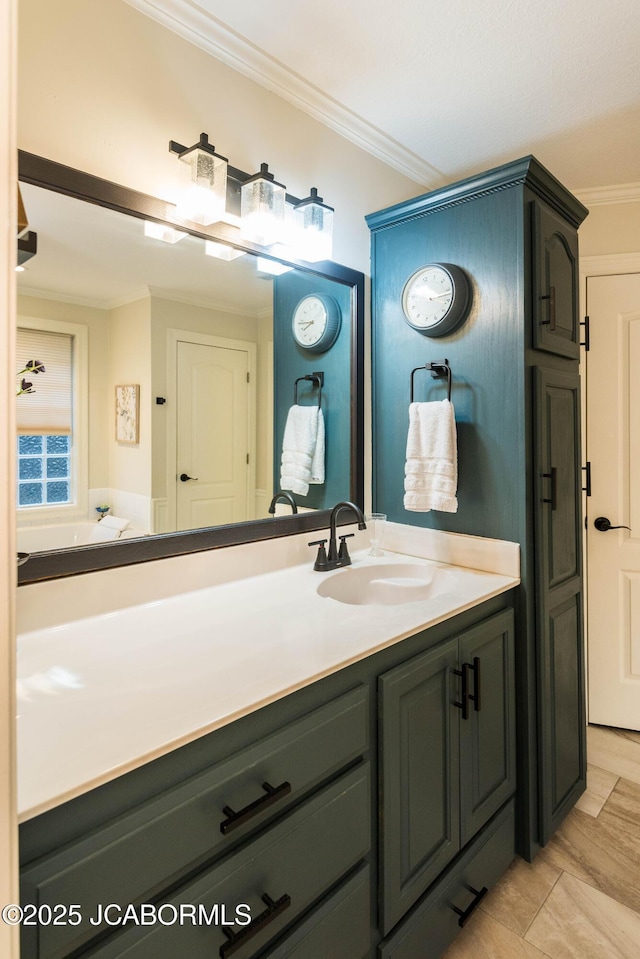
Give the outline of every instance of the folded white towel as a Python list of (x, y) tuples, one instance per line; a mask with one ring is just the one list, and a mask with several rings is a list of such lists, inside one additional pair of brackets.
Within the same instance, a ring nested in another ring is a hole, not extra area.
[(454, 513), (458, 510), (457, 494), (457, 450), (454, 408), (449, 399), (436, 402), (411, 403), (409, 407), (409, 425), (406, 452), (404, 508), (411, 511), (428, 511), (432, 509)]
[(124, 530), (130, 525), (130, 521), (126, 519), (122, 519), (111, 515), (106, 515), (100, 522), (101, 527), (105, 528), (109, 528), (120, 531)]
[(295, 405), (290, 408), (285, 426), (281, 463), (281, 475), (280, 488), (289, 490), (300, 495), (307, 495), (310, 484), (319, 485), (325, 482), (325, 439), (323, 414), (318, 406), (305, 406)]
[(106, 542), (118, 540), (121, 534), (121, 531), (111, 528), (104, 528), (103, 524), (104, 520), (95, 525), (90, 534), (90, 542)]

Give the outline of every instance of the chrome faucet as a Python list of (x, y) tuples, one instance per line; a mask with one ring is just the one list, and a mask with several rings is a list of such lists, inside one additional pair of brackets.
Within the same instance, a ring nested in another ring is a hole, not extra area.
[(269, 513), (275, 516), (276, 508), (276, 503), (281, 499), (287, 501), (291, 506), (293, 514), (297, 514), (298, 510), (297, 505), (291, 493), (284, 491), (278, 491), (273, 497), (268, 510)]
[[(330, 517), (330, 536), (328, 554), (325, 549), (326, 539), (309, 542), (310, 547), (316, 544), (319, 548), (314, 567), (315, 571), (328, 571), (350, 565), (352, 561), (349, 555), (346, 540), (354, 536), (353, 533), (337, 536), (337, 521), (339, 513), (345, 509), (350, 509), (355, 513), (358, 523), (358, 530), (367, 529), (363, 513), (357, 505), (348, 501), (341, 501), (332, 509)], [(337, 537), (340, 540), (340, 548), (337, 547)]]

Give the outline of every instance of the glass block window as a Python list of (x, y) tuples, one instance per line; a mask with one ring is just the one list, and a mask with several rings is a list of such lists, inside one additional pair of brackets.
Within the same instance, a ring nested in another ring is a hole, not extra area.
[(67, 435), (21, 435), (17, 436), (17, 467), (18, 507), (30, 507), (65, 504), (71, 502), (71, 437)]

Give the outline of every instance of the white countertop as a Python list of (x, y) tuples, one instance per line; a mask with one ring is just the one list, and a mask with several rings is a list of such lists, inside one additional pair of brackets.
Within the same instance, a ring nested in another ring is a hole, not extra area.
[[(518, 580), (517, 546), (459, 537), (452, 555), (459, 560), (463, 539), (471, 542), (470, 556), (480, 564), (482, 555), (503, 555), (500, 561), (483, 563), (499, 572), (454, 565), (446, 591), (429, 599), (400, 605), (350, 605), (319, 596), (316, 589), (328, 577), (348, 572), (314, 573), (305, 536), (277, 542), (270, 549), (275, 570), (233, 579), (218, 574), (209, 585), (176, 593), (176, 559), (126, 568), (130, 585), (138, 575), (140, 598), (148, 601), (118, 606), (114, 588), (106, 604), (103, 586), (117, 583), (97, 573), (74, 578), (76, 584), (57, 581), (63, 607), (74, 587), (87, 609), (87, 594), (95, 596), (96, 613), (59, 622), (39, 622), (33, 610), (53, 596), (51, 583), (22, 588), (23, 621), (33, 628), (18, 635), (18, 805), (21, 822), (338, 670), (517, 585)], [(371, 559), (361, 549), (353, 553), (353, 570), (370, 563), (410, 562), (437, 568), (442, 552), (417, 541), (415, 532), (401, 536), (402, 526), (387, 533), (393, 547), (408, 546), (407, 554), (387, 550), (383, 559)], [(247, 562), (247, 556), (269, 555), (268, 545), (260, 544), (212, 553), (198, 554), (200, 564), (224, 564), (223, 552), (241, 563), (250, 574), (261, 565)], [(164, 563), (174, 583), (174, 592), (161, 590)], [(420, 552), (440, 553), (436, 560), (419, 557)], [(184, 568), (195, 569), (193, 558), (185, 558)], [(305, 539), (303, 554), (293, 541)], [(147, 583), (152, 598), (146, 597), (142, 584)], [(289, 563), (303, 555), (305, 562)]]

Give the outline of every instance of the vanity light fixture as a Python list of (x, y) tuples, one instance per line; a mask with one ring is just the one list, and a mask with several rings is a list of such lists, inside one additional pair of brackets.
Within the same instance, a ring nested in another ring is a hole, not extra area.
[(300, 254), (302, 258), (310, 262), (314, 262), (331, 258), (334, 209), (323, 202), (323, 198), (318, 196), (317, 188), (312, 187), (309, 196), (296, 204), (293, 211), (296, 228), (296, 240), (301, 250)]
[(184, 147), (174, 141), (170, 141), (170, 150), (178, 155), (179, 159), (189, 165), (191, 180), (178, 202), (176, 211), (178, 218), (206, 225), (220, 221), (224, 215), (226, 207), (227, 175), (228, 159), (215, 152), (215, 148), (209, 143), (207, 134), (201, 133), (199, 142), (190, 147)]
[[(189, 148), (173, 140), (169, 141), (169, 150), (191, 166), (193, 182), (176, 207), (176, 219), (208, 224), (222, 222), (234, 228), (238, 226), (242, 239), (263, 247), (281, 244), (283, 256), (313, 262), (332, 257), (333, 208), (324, 203), (316, 188), (312, 188), (308, 197), (301, 199), (287, 193), (285, 185), (275, 180), (266, 163), (262, 163), (258, 173), (251, 175), (230, 165), (227, 159), (216, 154), (205, 133), (201, 133), (199, 142)], [(231, 260), (238, 252), (226, 256), (208, 251), (212, 255)]]
[(239, 257), (245, 255), (243, 250), (239, 250), (225, 244), (210, 240), (205, 240), (205, 254), (226, 261), (230, 261)]
[(284, 185), (275, 181), (274, 175), (269, 172), (267, 163), (262, 163), (259, 173), (249, 177), (241, 186), (241, 236), (253, 242), (267, 247), (284, 239), (286, 189)]
[(172, 244), (174, 244), (188, 235), (185, 231), (178, 230), (165, 224), (148, 221), (144, 221), (144, 235), (149, 238), (156, 239)]

